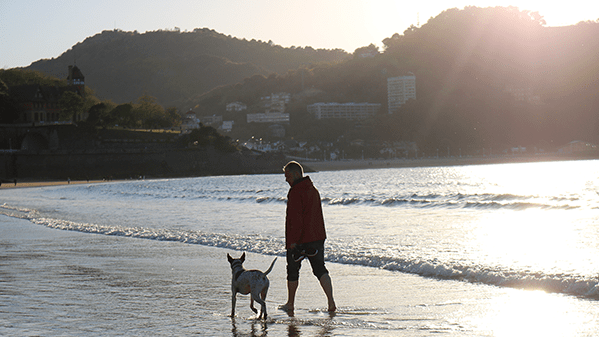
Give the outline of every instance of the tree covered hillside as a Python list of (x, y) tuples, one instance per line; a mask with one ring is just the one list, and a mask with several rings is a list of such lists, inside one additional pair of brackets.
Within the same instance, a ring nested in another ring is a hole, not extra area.
[(348, 58), (348, 54), (342, 50), (316, 50), (310, 47), (300, 48), (284, 48), (269, 42), (240, 39), (224, 35), (208, 29), (197, 29), (192, 32), (169, 31), (163, 30), (143, 33), (119, 31), (104, 31), (77, 44), (57, 58), (42, 60), (32, 63), (29, 69), (37, 70), (60, 78), (66, 78), (67, 67), (75, 62), (85, 76), (87, 86), (91, 87), (100, 99), (109, 99), (117, 103), (133, 102), (139, 97), (145, 94), (156, 97), (159, 103), (167, 108), (173, 106), (183, 110), (189, 108), (184, 104), (189, 98), (200, 95), (218, 86), (240, 82), (245, 78), (258, 74), (283, 73), (307, 63), (336, 62)]
[[(553, 149), (573, 140), (599, 141), (599, 22), (584, 22), (568, 27), (546, 27), (543, 18), (536, 12), (522, 11), (514, 7), (487, 8), (467, 7), (462, 10), (449, 8), (420, 27), (412, 26), (401, 34), (395, 34), (384, 40), (382, 51), (373, 57), (360, 57), (356, 52), (352, 59), (340, 63), (309, 65), (283, 75), (267, 77), (256, 75), (238, 84), (215, 89), (194, 102), (205, 111), (223, 111), (225, 103), (237, 100), (251, 104), (253, 98), (268, 94), (277, 88), (294, 94), (295, 101), (290, 105), (291, 122), (289, 135), (296, 138), (363, 139), (382, 142), (415, 141), (424, 152), (433, 153), (439, 148), (445, 153), (482, 153), (484, 148), (498, 152), (516, 146), (544, 149)], [(315, 102), (363, 102), (380, 103), (384, 106), (376, 118), (351, 128), (354, 123), (332, 123), (322, 128), (326, 121), (313, 121), (306, 111), (306, 105)], [(387, 78), (409, 73), (416, 75), (417, 98), (391, 114), (387, 113)]]
[[(480, 154), (518, 147), (552, 150), (573, 140), (599, 141), (599, 22), (590, 21), (567, 27), (546, 27), (543, 18), (536, 12), (522, 11), (515, 7), (467, 7), (463, 9), (448, 9), (419, 27), (412, 26), (383, 40), (381, 50), (374, 45), (357, 49), (352, 56), (340, 50), (315, 50), (311, 48), (285, 48), (265, 42), (240, 40), (203, 28), (192, 32), (160, 31), (139, 34), (135, 32), (105, 31), (78, 44), (55, 60), (44, 60), (31, 64), (32, 68), (64, 78), (68, 65), (75, 61), (86, 77), (86, 85), (94, 89), (101, 100), (110, 99), (117, 103), (132, 102), (145, 95), (156, 97), (156, 102), (167, 108), (173, 106), (185, 111), (191, 108), (201, 116), (217, 114), (234, 121), (233, 136), (240, 139), (250, 136), (269, 137), (268, 124), (246, 123), (245, 113), (264, 112), (260, 97), (279, 92), (292, 93), (292, 99), (285, 109), (290, 115), (290, 124), (285, 126), (287, 138), (355, 144), (352, 140), (365, 140), (365, 144), (415, 142), (422, 153), (434, 154), (438, 150), (448, 153)], [(307, 113), (306, 105), (316, 102), (366, 102), (383, 104), (378, 116), (364, 121), (316, 120)], [(387, 78), (413, 73), (416, 78), (417, 98), (388, 115), (387, 102)], [(225, 104), (239, 100), (249, 107), (245, 112), (225, 112)]]

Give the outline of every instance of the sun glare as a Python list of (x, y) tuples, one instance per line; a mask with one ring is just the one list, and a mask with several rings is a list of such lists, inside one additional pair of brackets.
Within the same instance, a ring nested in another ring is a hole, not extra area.
[(492, 300), (488, 307), (488, 311), (482, 316), (478, 322), (472, 322), (481, 329), (497, 337), (539, 336), (550, 337), (574, 336), (581, 332), (581, 329), (589, 329), (588, 323), (595, 318), (585, 316), (572, 301), (576, 300), (564, 296), (548, 294), (538, 291), (509, 290), (504, 297), (503, 295)]
[[(596, 193), (599, 187), (596, 182), (587, 180), (589, 176), (599, 176), (599, 171), (595, 162), (589, 161), (586, 165), (580, 161), (576, 166), (576, 170), (574, 172), (571, 163), (565, 162), (530, 163), (497, 165), (493, 167), (484, 168), (485, 175), (492, 178), (487, 179), (487, 188), (490, 193), (507, 193), (521, 197), (530, 198), (533, 202), (535, 197), (542, 198), (558, 199), (563, 198), (567, 199), (574, 195), (578, 195), (591, 192)], [(590, 206), (576, 204), (577, 200), (572, 198), (570, 206)], [(477, 172), (473, 170), (470, 174), (476, 178)]]
[[(593, 258), (599, 253), (598, 247), (588, 243), (593, 241), (597, 234), (596, 219), (596, 195), (599, 191), (596, 181), (588, 181), (588, 177), (599, 176), (596, 163), (590, 161), (587, 166), (581, 162), (577, 163), (575, 173), (570, 162), (542, 163), (498, 165), (488, 178), (476, 177), (477, 171), (471, 171), (472, 180), (488, 179), (485, 183), (489, 194), (503, 196), (495, 202), (502, 203), (504, 197), (515, 210), (510, 209), (489, 213), (484, 217), (478, 218), (467, 226), (468, 237), (466, 245), (470, 247), (474, 260), (482, 264), (547, 273), (567, 273), (573, 270), (587, 274), (594, 274), (599, 267)], [(488, 166), (485, 172), (490, 172)]]
[(537, 271), (552, 274), (562, 273), (572, 269), (591, 273), (597, 266), (590, 258), (598, 253), (596, 249), (584, 244), (587, 236), (594, 235), (589, 230), (587, 221), (582, 217), (579, 221), (573, 222), (571, 217), (563, 211), (528, 210), (520, 212), (510, 212), (490, 215), (484, 219), (478, 219), (475, 226), (471, 231), (469, 235), (473, 258), (483, 264), (488, 264), (510, 269)]

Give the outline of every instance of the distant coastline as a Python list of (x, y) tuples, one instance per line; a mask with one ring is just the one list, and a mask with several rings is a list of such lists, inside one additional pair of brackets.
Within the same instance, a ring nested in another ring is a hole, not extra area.
[(306, 171), (326, 171), (345, 170), (368, 169), (391, 168), (418, 167), (460, 166), (511, 163), (544, 162), (557, 161), (586, 160), (599, 159), (595, 157), (560, 155), (537, 155), (533, 156), (498, 156), (476, 157), (427, 158), (417, 159), (375, 159), (353, 160), (319, 161), (303, 161), (299, 158), (298, 161), (307, 168)]

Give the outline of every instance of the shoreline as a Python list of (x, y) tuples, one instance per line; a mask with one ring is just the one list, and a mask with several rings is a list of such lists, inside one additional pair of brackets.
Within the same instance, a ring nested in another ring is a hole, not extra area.
[(17, 184), (15, 186), (14, 182), (3, 181), (0, 189), (8, 189), (23, 188), (38, 187), (55, 186), (66, 185), (89, 184), (101, 183), (106, 182), (111, 182), (104, 180), (71, 180), (70, 182), (67, 180), (40, 180), (28, 179), (21, 181), (17, 180)]

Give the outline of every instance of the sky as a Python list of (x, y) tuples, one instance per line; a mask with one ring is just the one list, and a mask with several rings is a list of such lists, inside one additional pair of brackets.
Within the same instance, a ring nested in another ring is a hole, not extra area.
[(172, 0), (165, 1), (143, 0), (0, 0), (0, 68), (26, 67), (37, 60), (55, 58), (76, 44), (105, 30), (139, 31), (172, 30), (177, 27), (182, 31), (192, 31), (196, 28), (208, 28), (232, 37), (270, 41), (285, 47), (296, 46), (332, 49), (339, 48), (351, 53), (357, 48), (373, 44), (383, 48), (382, 40), (396, 33), (402, 34), (410, 25), (422, 25), (448, 8), (511, 6), (536, 12), (543, 16), (549, 26), (567, 26), (583, 21), (599, 19), (599, 2), (584, 0), (572, 0), (565, 2), (530, 0), (493, 1), (489, 0), (447, 0), (443, 1), (423, 0), (410, 1), (400, 0)]

